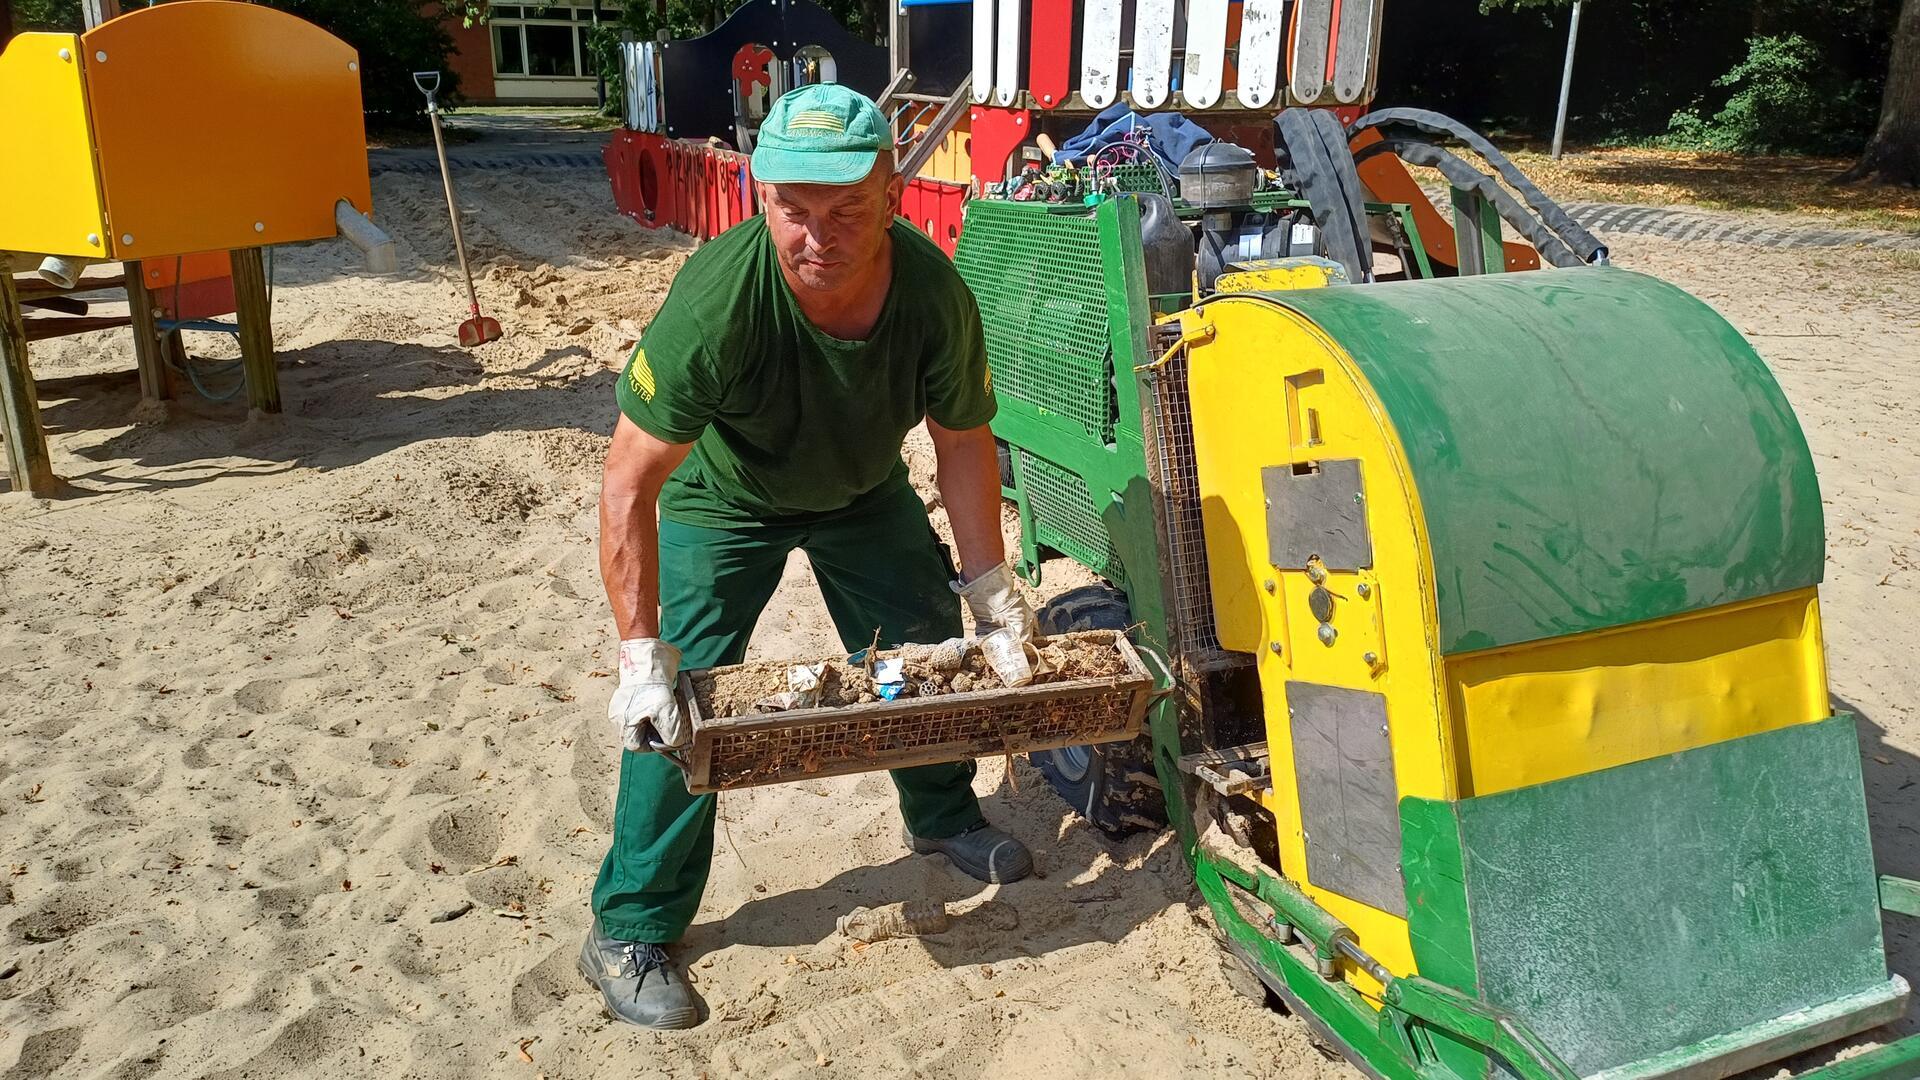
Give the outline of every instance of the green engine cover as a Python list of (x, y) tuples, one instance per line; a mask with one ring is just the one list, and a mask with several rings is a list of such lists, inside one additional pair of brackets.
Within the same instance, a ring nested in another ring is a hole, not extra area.
[(1378, 394), (1408, 455), (1432, 542), (1443, 652), (1455, 653), (1575, 634), (1687, 612), (1817, 584), (1824, 566), (1823, 515), (1813, 464), (1799, 425), (1772, 375), (1742, 336), (1706, 304), (1655, 278), (1616, 269), (1582, 268), (1267, 294), (1316, 322), (1348, 351)]
[(1537, 786), (1454, 802), (1402, 800), (1403, 839), (1416, 957), (1424, 974), (1514, 1012), (1582, 1076), (1680, 1050), (1756, 1025), (1885, 989), (1888, 981), (1854, 719), (1844, 716), (1746, 737)]

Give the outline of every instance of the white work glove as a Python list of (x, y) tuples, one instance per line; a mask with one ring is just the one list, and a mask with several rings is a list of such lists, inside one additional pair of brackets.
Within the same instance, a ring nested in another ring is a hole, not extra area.
[(1012, 630), (1017, 638), (1024, 641), (1033, 638), (1036, 628), (1036, 618), (1033, 610), (1015, 583), (1009, 565), (1002, 563), (966, 583), (952, 582), (950, 588), (964, 599), (973, 618), (975, 637), (983, 637), (1002, 627)]
[(678, 649), (656, 637), (622, 640), (619, 651), (620, 683), (611, 700), (608, 713), (626, 751), (651, 750), (650, 739), (670, 748), (685, 746), (691, 737), (691, 730), (674, 694), (675, 682), (681, 655)]

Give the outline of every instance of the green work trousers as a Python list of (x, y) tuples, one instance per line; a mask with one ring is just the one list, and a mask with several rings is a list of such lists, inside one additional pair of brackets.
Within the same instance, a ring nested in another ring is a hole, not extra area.
[[(806, 552), (843, 645), (851, 652), (868, 646), (877, 627), (882, 646), (946, 640), (962, 632), (957, 600), (948, 584), (955, 574), (946, 549), (934, 532), (918, 496), (904, 484), (898, 493), (854, 514), (807, 523), (719, 529), (662, 520), (659, 541), (662, 636), (683, 651), (682, 671), (741, 662), (751, 632), (795, 548)], [(716, 796), (688, 794), (680, 769), (656, 753), (622, 751), (612, 844), (593, 887), (593, 908), (609, 937), (665, 944), (678, 939), (694, 919), (708, 875), (713, 850)], [(983, 820), (971, 786), (976, 766), (969, 761), (893, 771), (906, 826), (918, 837), (943, 838), (960, 834)]]

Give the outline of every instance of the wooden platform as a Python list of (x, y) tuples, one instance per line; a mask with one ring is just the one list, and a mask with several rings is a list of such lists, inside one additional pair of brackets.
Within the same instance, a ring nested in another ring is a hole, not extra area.
[[(162, 334), (156, 322), (155, 305), (134, 264), (105, 264), (90, 268), (71, 290), (60, 288), (15, 264), (10, 273), (0, 252), (0, 439), (4, 444), (12, 489), (49, 497), (62, 486), (52, 470), (48, 448), (40, 421), (37, 394), (29, 363), (29, 342), (131, 326), (143, 403), (164, 401), (174, 396), (164, 356), (178, 348), (178, 331)], [(279, 413), (281, 401), (272, 346), (271, 315), (262, 248), (231, 251), (237, 319), (250, 412)], [(43, 308), (23, 311), (21, 302), (65, 296), (86, 300), (85, 314), (52, 312)]]

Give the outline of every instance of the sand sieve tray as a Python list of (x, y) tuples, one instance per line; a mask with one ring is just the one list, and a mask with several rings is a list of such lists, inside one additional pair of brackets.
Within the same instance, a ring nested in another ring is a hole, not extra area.
[[(721, 701), (720, 681), (783, 687), (792, 662), (746, 664), (681, 674), (677, 694), (694, 730), (691, 743), (668, 755), (685, 773), (689, 792), (698, 793), (1127, 739), (1138, 733), (1154, 683), (1131, 641), (1115, 630), (1056, 635), (1040, 646), (1042, 654), (1069, 658), (1060, 671), (1023, 687), (1005, 688), (974, 652), (963, 674), (908, 679), (911, 690), (897, 698), (715, 716), (714, 711), (742, 712), (740, 700)], [(841, 655), (830, 659), (822, 698), (839, 703), (870, 687), (862, 682), (861, 667)], [(881, 658), (914, 655), (909, 648), (879, 652)], [(909, 673), (926, 675), (926, 668), (909, 661)]]

